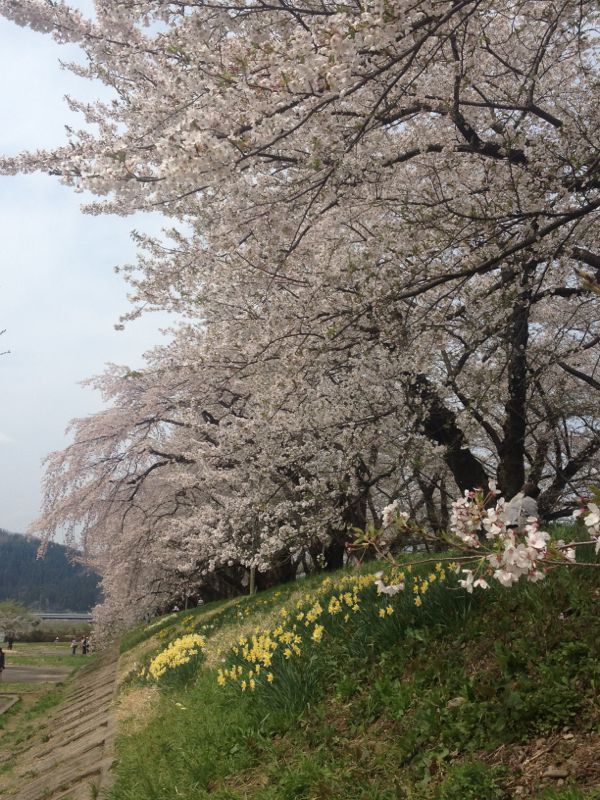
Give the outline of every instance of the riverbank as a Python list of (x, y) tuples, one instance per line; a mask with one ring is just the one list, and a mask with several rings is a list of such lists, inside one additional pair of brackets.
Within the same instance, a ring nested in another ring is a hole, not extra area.
[(71, 657), (68, 647), (63, 655), (51, 645), (36, 645), (40, 652), (35, 653), (24, 646), (13, 652), (16, 659), (42, 660), (64, 658), (64, 667), (37, 665), (12, 665), (13, 675), (30, 673), (47, 676), (60, 673), (64, 681), (57, 683), (6, 683), (7, 687), (18, 687), (22, 702), (9, 711), (0, 734), (0, 797), (13, 800), (90, 800), (105, 785), (110, 764), (113, 732), (110, 710), (114, 692), (118, 654), (113, 649), (86, 661), (81, 657)]
[[(112, 649), (16, 714), (0, 739), (0, 796), (5, 800), (203, 800), (554, 800), (600, 800), (600, 712), (596, 690), (600, 680), (600, 589), (596, 571), (557, 571), (541, 583), (469, 594), (459, 587), (454, 574), (438, 565), (406, 570), (404, 592), (380, 596), (373, 567), (311, 578), (256, 595), (169, 615), (124, 635), (120, 655)], [(195, 652), (190, 661), (180, 658), (186, 646)]]
[(132, 632), (123, 639), (120, 672), (128, 673), (119, 697), (120, 723), (112, 800), (368, 800), (600, 800), (600, 719), (597, 690), (600, 680), (600, 587), (596, 570), (556, 571), (541, 583), (469, 593), (459, 587), (454, 572), (434, 563), (395, 575), (405, 589), (395, 594), (378, 594), (375, 575), (355, 570), (311, 578), (252, 597), (173, 615)]

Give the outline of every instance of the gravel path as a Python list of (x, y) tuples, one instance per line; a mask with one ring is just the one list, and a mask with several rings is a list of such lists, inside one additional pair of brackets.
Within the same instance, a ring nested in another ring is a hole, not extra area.
[(115, 689), (118, 654), (115, 650), (106, 653), (94, 664), (85, 667), (77, 673), (62, 704), (51, 710), (46, 717), (41, 719), (39, 729), (34, 737), (21, 745), (16, 755), (16, 764), (4, 775), (0, 768), (0, 797), (5, 800), (91, 800), (94, 785), (98, 790), (107, 785), (108, 774), (112, 761), (112, 748), (114, 732), (111, 709)]

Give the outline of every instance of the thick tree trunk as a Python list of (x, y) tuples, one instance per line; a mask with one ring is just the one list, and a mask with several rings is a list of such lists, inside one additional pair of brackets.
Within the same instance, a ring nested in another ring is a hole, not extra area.
[(408, 402), (412, 405), (411, 400), (417, 400), (414, 407), (420, 417), (420, 422), (423, 433), (432, 441), (444, 447), (444, 459), (461, 491), (469, 490), (478, 487), (486, 488), (488, 484), (488, 477), (482, 465), (469, 449), (463, 432), (457, 423), (455, 413), (446, 407), (428, 378), (422, 374), (412, 378), (408, 390)]
[(289, 554), (282, 554), (281, 558), (275, 566), (265, 572), (256, 572), (256, 588), (260, 591), (284, 583), (290, 582), (295, 579), (297, 570), (297, 564), (293, 562)]
[(325, 561), (327, 571), (333, 571), (342, 567), (344, 563), (345, 546), (347, 540), (341, 537), (335, 536), (330, 543), (324, 550)]
[(344, 557), (346, 550), (346, 546), (353, 538), (351, 531), (355, 528), (365, 530), (367, 522), (367, 507), (368, 487), (364, 486), (356, 496), (341, 495), (338, 502), (343, 508), (342, 517), (343, 527), (339, 530), (329, 531), (331, 538), (329, 545), (325, 548), (324, 553), (327, 571), (331, 571), (341, 568), (344, 563)]
[(441, 524), (434, 498), (434, 494), (436, 487), (435, 481), (427, 479), (421, 475), (416, 475), (418, 485), (422, 495), (425, 506), (427, 520), (433, 532), (439, 532), (441, 529)]
[(521, 276), (521, 289), (515, 301), (507, 331), (507, 338), (510, 349), (507, 366), (508, 380), (508, 397), (505, 407), (505, 417), (503, 427), (503, 439), (499, 449), (498, 483), (500, 490), (507, 499), (513, 497), (520, 489), (525, 481), (525, 449), (527, 385), (527, 348), (529, 336), (529, 322), (531, 295), (530, 279), (535, 269), (535, 262), (524, 266)]
[(233, 566), (235, 567), (224, 567), (216, 571), (204, 579), (198, 589), (197, 594), (205, 602), (227, 598), (235, 597), (245, 593), (245, 589), (243, 581), (245, 569)]
[(449, 531), (450, 521), (449, 499), (446, 487), (446, 483), (443, 476), (440, 481), (440, 515), (442, 531)]

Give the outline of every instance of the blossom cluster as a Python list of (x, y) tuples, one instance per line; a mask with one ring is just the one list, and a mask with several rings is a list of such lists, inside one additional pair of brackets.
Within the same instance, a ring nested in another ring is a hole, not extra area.
[(573, 514), (573, 518), (582, 517), (587, 530), (589, 534), (595, 542), (595, 552), (600, 553), (600, 506), (595, 502), (590, 502), (581, 509), (577, 509)]
[[(463, 498), (453, 503), (451, 529), (458, 541), (472, 549), (484, 551), (485, 555), (477, 564), (476, 569), (462, 569), (464, 578), (460, 580), (461, 586), (471, 593), (474, 587), (490, 588), (484, 576), (491, 577), (507, 588), (513, 585), (523, 578), (531, 582), (537, 582), (545, 577), (546, 568), (544, 562), (550, 559), (569, 563), (575, 559), (574, 548), (565, 546), (563, 541), (553, 542), (548, 532), (541, 530), (539, 520), (530, 516), (522, 525), (510, 525), (508, 505), (502, 497), (492, 506), (488, 506), (489, 496), (480, 491), (466, 491)], [(496, 495), (493, 489), (491, 495)]]
[[(68, 101), (81, 120), (60, 148), (0, 159), (3, 174), (43, 170), (95, 198), (88, 212), (128, 215), (135, 210), (163, 210), (170, 223), (163, 237), (136, 232), (137, 261), (118, 270), (128, 279), (133, 306), (123, 321), (149, 310), (174, 312), (182, 324), (148, 354), (140, 371), (113, 366), (93, 382), (107, 401), (103, 411), (73, 424), (73, 443), (48, 460), (43, 515), (33, 528), (46, 537), (67, 531), (102, 575), (105, 601), (94, 617), (103, 628), (123, 629), (186, 589), (221, 591), (219, 571), (241, 591), (246, 569), (304, 568), (304, 559), (323, 562), (332, 530), (344, 541), (365, 524), (364, 508), (378, 519), (380, 499), (400, 487), (422, 517), (445, 511), (446, 481), (478, 480), (492, 465), (505, 474), (516, 457), (523, 465), (544, 452), (545, 475), (560, 486), (554, 504), (595, 475), (597, 412), (590, 396), (600, 350), (597, 326), (599, 297), (575, 290), (573, 268), (597, 258), (597, 229), (598, 32), (595, 4), (486, 1), (472, 14), (462, 2), (252, 3), (247, 0), (102, 2), (89, 20), (66, 2), (0, 0), (0, 15), (84, 49), (70, 67), (81, 77), (105, 82), (114, 96), (111, 102)], [(502, 551), (499, 534), (492, 548), (506, 581), (523, 569), (534, 577), (544, 549), (517, 537)], [(478, 509), (463, 505), (462, 544), (480, 552)], [(400, 531), (398, 506), (382, 513), (388, 541)], [(512, 391), (528, 368), (536, 374), (519, 402)], [(525, 104), (521, 76), (530, 76)]]
[[(490, 585), (486, 579), (494, 579), (503, 586), (510, 587), (524, 579), (530, 582), (536, 582), (544, 578), (549, 565), (569, 564), (575, 562), (577, 541), (567, 545), (563, 540), (553, 541), (549, 533), (541, 529), (537, 517), (530, 517), (515, 526), (509, 514), (509, 506), (502, 497), (496, 499), (496, 491), (493, 483), (487, 493), (481, 490), (465, 491), (462, 497), (453, 502), (450, 526), (453, 542), (464, 553), (456, 558), (455, 570), (462, 575), (458, 584), (470, 593), (476, 588), (488, 589)], [(582, 516), (587, 530), (596, 544), (596, 552), (600, 552), (600, 507), (591, 501), (587, 506), (575, 512), (574, 517)], [(380, 579), (377, 583), (379, 592), (393, 594), (405, 588), (402, 581), (385, 585)], [(397, 502), (385, 510), (394, 513), (398, 511)], [(400, 524), (405, 525), (406, 514), (400, 517)], [(473, 568), (468, 568), (463, 564), (473, 562)], [(388, 525), (394, 520), (387, 519)]]
[(382, 514), (382, 526), (384, 529), (390, 527), (394, 523), (402, 525), (404, 523), (409, 519), (408, 513), (401, 510), (398, 500), (395, 500), (384, 508)]

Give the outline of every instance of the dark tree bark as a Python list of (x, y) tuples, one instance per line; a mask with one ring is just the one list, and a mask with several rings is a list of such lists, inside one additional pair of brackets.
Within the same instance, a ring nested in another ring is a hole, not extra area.
[(443, 476), (440, 481), (439, 489), (440, 491), (440, 519), (443, 532), (444, 531), (449, 531), (450, 521), (450, 516), (449, 501), (452, 501), (448, 496), (445, 480)]
[(550, 445), (550, 438), (545, 436), (537, 442), (537, 444), (534, 457), (529, 472), (529, 481), (538, 484), (542, 477), (544, 465), (545, 465)]
[(363, 471), (365, 465), (358, 465), (356, 472), (358, 484), (358, 489), (355, 494), (341, 493), (338, 500), (338, 506), (342, 507), (342, 525), (340, 530), (330, 530), (331, 541), (324, 551), (327, 572), (343, 567), (346, 546), (353, 538), (352, 529), (365, 530), (367, 523), (368, 494), (369, 490), (367, 478)]
[(488, 484), (488, 477), (481, 463), (468, 448), (465, 436), (457, 422), (455, 413), (444, 404), (428, 378), (422, 374), (412, 378), (408, 388), (408, 402), (418, 414), (422, 431), (430, 440), (444, 447), (444, 459), (461, 491), (469, 490), (478, 487), (486, 488)]
[(204, 602), (235, 597), (245, 593), (246, 591), (243, 584), (245, 569), (239, 566), (222, 568), (209, 575), (203, 580), (196, 593)]
[(426, 512), (427, 520), (432, 531), (438, 532), (442, 529), (441, 522), (437, 507), (435, 501), (434, 496), (436, 485), (435, 479), (431, 479), (427, 478), (421, 474), (417, 473), (416, 477), (419, 488), (423, 497)]
[(257, 571), (256, 578), (256, 586), (259, 591), (270, 588), (277, 585), (295, 580), (298, 564), (293, 561), (288, 553), (282, 555), (277, 564), (270, 569), (262, 573)]
[(527, 380), (527, 348), (529, 336), (529, 319), (532, 293), (531, 288), (531, 277), (535, 269), (535, 263), (529, 263), (524, 267), (520, 277), (521, 288), (514, 303), (507, 331), (507, 340), (510, 348), (507, 365), (508, 381), (508, 397), (505, 407), (505, 415), (503, 427), (503, 438), (498, 451), (499, 458), (498, 479), (499, 488), (505, 497), (510, 498), (517, 494), (525, 481), (525, 451)]
[(562, 492), (576, 474), (595, 457), (600, 450), (600, 438), (594, 438), (575, 455), (568, 461), (564, 468), (558, 468), (556, 475), (551, 485), (540, 496), (538, 504), (541, 516), (546, 519), (552, 518), (552, 512)]
[(345, 545), (348, 540), (338, 535), (334, 535), (329, 545), (324, 549), (323, 553), (325, 558), (326, 568), (327, 571), (333, 571), (341, 568), (344, 564)]

